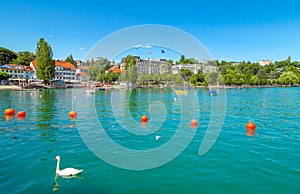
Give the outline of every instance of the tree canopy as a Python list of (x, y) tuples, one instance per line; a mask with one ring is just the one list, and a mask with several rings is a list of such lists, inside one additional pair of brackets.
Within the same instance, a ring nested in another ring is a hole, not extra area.
[(282, 74), (279, 78), (278, 81), (280, 84), (287, 85), (297, 85), (295, 84), (299, 83), (299, 78), (296, 74), (291, 71), (287, 71), (283, 73)]
[(181, 55), (180, 60), (175, 63), (178, 64), (195, 64), (199, 63), (199, 61), (193, 58), (185, 58), (185, 56), (183, 55)]
[[(275, 84), (294, 85), (300, 83), (300, 73), (298, 69), (300, 68), (300, 62), (292, 62), (290, 56), (285, 60), (277, 61), (268, 65), (262, 66), (257, 63), (246, 62), (244, 61), (239, 63), (222, 61), (215, 61), (215, 63), (218, 67), (224, 79), (224, 83), (227, 85), (242, 85), (246, 84), (251, 85), (258, 85)], [(289, 82), (287, 78), (292, 78)], [(291, 72), (289, 73), (283, 73), (285, 72)]]
[(11, 77), (10, 76), (10, 75), (2, 71), (0, 71), (0, 81), (2, 80), (6, 80)]
[(108, 59), (100, 57), (96, 60), (93, 60), (93, 58), (90, 62), (89, 59), (85, 64), (88, 66), (90, 66), (90, 68), (88, 72), (89, 78), (92, 81), (96, 81), (104, 83), (111, 83), (117, 81), (117, 80), (120, 75), (120, 73), (114, 73), (107, 70), (110, 68), (111, 63)]
[(13, 59), (11, 63), (16, 64), (27, 66), (29, 66), (31, 61), (34, 59), (35, 59), (35, 54), (28, 51), (23, 51), (25, 52), (19, 52), (16, 59)]
[(36, 55), (36, 63), (37, 67), (36, 70), (36, 74), (39, 79), (43, 80), (45, 85), (49, 85), (50, 84), (50, 80), (55, 77), (55, 62), (56, 61), (52, 60), (53, 55), (51, 47), (43, 38), (40, 38), (40, 39), (37, 44)]
[(128, 55), (125, 59), (124, 61), (125, 65), (124, 77), (122, 78), (126, 79), (122, 81), (125, 81), (130, 82), (134, 84), (135, 84), (137, 80), (137, 71), (136, 62), (135, 58), (131, 55)]
[(76, 67), (77, 67), (77, 64), (74, 60), (72, 55), (70, 54), (65, 60), (65, 62), (70, 62), (72, 64)]
[(0, 47), (0, 65), (7, 64), (11, 63), (12, 60), (17, 58), (17, 57), (16, 53), (6, 48), (2, 47)]
[[(197, 74), (192, 74), (187, 70), (181, 69), (180, 73), (186, 78), (188, 78), (190, 83), (197, 86), (205, 86), (209, 84), (241, 85), (251, 85), (255, 86), (260, 85), (274, 84), (291, 85), (295, 85), (300, 83), (300, 62), (295, 61), (291, 61), (290, 56), (286, 59), (281, 61), (277, 61), (268, 65), (262, 66), (258, 63), (244, 62), (246, 61), (238, 62), (227, 62), (223, 60), (221, 61), (216, 60), (214, 61), (208, 61), (208, 65), (213, 65), (218, 67), (218, 72), (221, 73), (217, 76), (213, 73), (203, 73), (201, 69)], [(181, 59), (186, 61), (183, 55)]]

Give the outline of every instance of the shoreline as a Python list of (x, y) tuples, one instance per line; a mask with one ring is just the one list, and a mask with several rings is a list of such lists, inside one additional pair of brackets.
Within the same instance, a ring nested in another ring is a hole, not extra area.
[(10, 90), (15, 91), (18, 90), (16, 91), (22, 90), (22, 88), (18, 86), (14, 85), (0, 85), (0, 90)]
[[(186, 87), (196, 88), (203, 89), (235, 89), (254, 88), (266, 88), (283, 87), (281, 88), (288, 87), (300, 87), (300, 84), (292, 86), (286, 85), (263, 85), (253, 86), (249, 85), (235, 86), (230, 85), (218, 86), (183, 86)], [(19, 86), (13, 85), (0, 85), (0, 90), (19, 91), (28, 91), (46, 89), (62, 89), (61, 87), (53, 88), (45, 88), (47, 87), (39, 88), (25, 89)], [(164, 87), (160, 87), (153, 85), (150, 85), (146, 86), (137, 86), (137, 88), (145, 88), (143, 89), (152, 88), (161, 88), (161, 89), (165, 88), (169, 88), (171, 86)], [(77, 88), (79, 87), (66, 87), (65, 89)], [(176, 88), (176, 86), (172, 87), (175, 88)], [(83, 86), (82, 88), (84, 88)]]

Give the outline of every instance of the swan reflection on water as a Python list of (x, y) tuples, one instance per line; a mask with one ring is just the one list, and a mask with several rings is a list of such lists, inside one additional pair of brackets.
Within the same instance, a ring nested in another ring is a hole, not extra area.
[(83, 176), (80, 174), (76, 174), (78, 175), (64, 176), (56, 175), (54, 178), (53, 191), (55, 191), (59, 190), (60, 187), (62, 187), (60, 183), (59, 185), (59, 179), (83, 179)]

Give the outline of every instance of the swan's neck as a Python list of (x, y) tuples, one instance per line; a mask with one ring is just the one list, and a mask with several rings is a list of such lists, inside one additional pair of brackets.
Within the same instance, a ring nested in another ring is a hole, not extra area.
[(60, 158), (58, 158), (57, 161), (56, 172), (57, 172), (61, 171), (59, 170), (60, 164)]

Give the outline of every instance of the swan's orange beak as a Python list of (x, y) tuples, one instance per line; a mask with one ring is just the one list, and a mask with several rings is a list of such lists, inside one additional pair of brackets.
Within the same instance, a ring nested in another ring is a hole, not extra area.
[(55, 156), (54, 159), (55, 160), (57, 160)]

